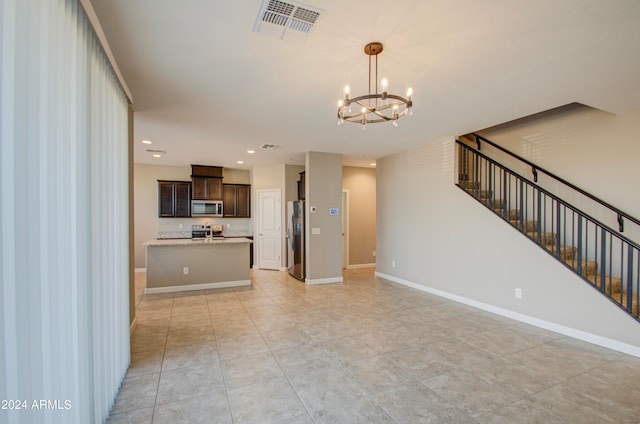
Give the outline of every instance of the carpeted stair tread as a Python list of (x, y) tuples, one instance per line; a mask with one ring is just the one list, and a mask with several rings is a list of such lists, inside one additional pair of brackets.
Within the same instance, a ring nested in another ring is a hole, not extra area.
[[(597, 270), (597, 264), (595, 261), (585, 260), (583, 259), (581, 264), (582, 270), (582, 275), (587, 278), (591, 275), (595, 275)], [(579, 264), (577, 258), (573, 258), (570, 260), (566, 260), (565, 263), (571, 267), (577, 272), (579, 272)]]
[(531, 232), (536, 231), (538, 225), (537, 221), (528, 220), (523, 223), (521, 228), (520, 219), (513, 219), (509, 221), (511, 225), (515, 227), (520, 230), (521, 229), (527, 232)]
[[(619, 295), (621, 290), (621, 278), (615, 277), (605, 276), (604, 281), (605, 284), (604, 293), (612, 296)], [(602, 279), (600, 274), (591, 274), (587, 276), (587, 279), (595, 285), (600, 290), (602, 283)]]
[(554, 256), (562, 260), (572, 260), (577, 251), (577, 248), (573, 246), (560, 246), (559, 254), (556, 255), (557, 250), (556, 243), (545, 246)]
[(503, 208), (503, 203), (502, 199), (481, 198), (477, 200), (481, 202), (486, 206), (490, 207), (493, 209), (499, 209)]
[[(506, 216), (508, 219), (510, 221), (519, 219), (519, 210), (517, 209), (511, 209), (507, 211)], [(504, 208), (500, 207), (501, 208), (494, 208), (494, 212), (500, 216), (501, 217), (505, 217)]]
[[(544, 232), (540, 234), (541, 244), (549, 246), (547, 245), (555, 244), (556, 236), (556, 234), (551, 232)], [(536, 231), (529, 231), (525, 233), (524, 233), (527, 237), (536, 242), (538, 241), (538, 232)]]
[(492, 195), (492, 191), (490, 190), (480, 190), (476, 188), (466, 188), (466, 191), (473, 196), (477, 198), (486, 199), (490, 198)]
[[(620, 300), (620, 295), (611, 297), (615, 300), (615, 301), (620, 303), (621, 306), (627, 309), (627, 295), (626, 291), (623, 291), (621, 296), (622, 300), (623, 301), (619, 302)], [(636, 315), (638, 312), (638, 297), (634, 294), (632, 298), (632, 314)]]

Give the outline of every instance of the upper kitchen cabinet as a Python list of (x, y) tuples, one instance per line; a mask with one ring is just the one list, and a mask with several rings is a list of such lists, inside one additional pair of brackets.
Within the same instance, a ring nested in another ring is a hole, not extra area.
[(158, 197), (159, 201), (158, 208), (158, 216), (163, 218), (170, 217), (189, 217), (191, 214), (191, 182), (158, 180)]
[(223, 190), (224, 194), (223, 201), (224, 217), (250, 218), (250, 200), (251, 186), (244, 184), (223, 184)]
[(192, 176), (192, 198), (195, 200), (223, 200), (223, 190), (222, 178), (204, 177), (200, 177)]
[(222, 167), (214, 166), (192, 165), (192, 198), (195, 200), (223, 200)]

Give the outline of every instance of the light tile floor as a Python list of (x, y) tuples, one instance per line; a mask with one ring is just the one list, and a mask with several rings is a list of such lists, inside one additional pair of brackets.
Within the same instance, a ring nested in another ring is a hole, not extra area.
[[(640, 360), (375, 278), (372, 269), (345, 270), (343, 285), (306, 286), (284, 273), (273, 271), (252, 271), (252, 287), (143, 296), (138, 290), (137, 326), (131, 340), (132, 362), (107, 423), (274, 423), (285, 424), (320, 423), (506, 423), (640, 423)], [(144, 284), (144, 274), (138, 274), (139, 281)]]

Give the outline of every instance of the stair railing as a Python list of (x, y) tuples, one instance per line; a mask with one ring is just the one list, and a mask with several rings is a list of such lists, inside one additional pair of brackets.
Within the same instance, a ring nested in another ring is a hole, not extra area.
[[(482, 148), (482, 144), (488, 144), (522, 164), (521, 169), (531, 168), (532, 179), (527, 178), (461, 141), (457, 140), (458, 170), (458, 186), (483, 204), (571, 270), (636, 319), (640, 320), (638, 308), (640, 297), (640, 245), (622, 233), (626, 230), (624, 226), (625, 222), (636, 224), (640, 230), (640, 221), (525, 159), (514, 154), (481, 136), (474, 134), (476, 147)], [(579, 201), (581, 208), (573, 205), (539, 184), (541, 173), (562, 186), (556, 190), (566, 199), (567, 190), (575, 192), (606, 210), (602, 215), (613, 214), (618, 225), (618, 230), (589, 214), (584, 211), (583, 202)]]

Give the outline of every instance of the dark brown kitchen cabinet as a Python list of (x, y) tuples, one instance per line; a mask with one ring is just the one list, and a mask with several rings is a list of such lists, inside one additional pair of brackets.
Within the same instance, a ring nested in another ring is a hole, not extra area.
[(191, 182), (158, 180), (159, 194), (158, 192), (159, 203), (158, 210), (159, 210), (158, 217), (190, 217), (191, 213)]
[(224, 217), (250, 218), (250, 199), (251, 187), (250, 185), (236, 184), (223, 184), (223, 201)]
[(192, 198), (196, 200), (223, 200), (223, 189), (222, 178), (214, 177), (200, 177), (192, 176)]

